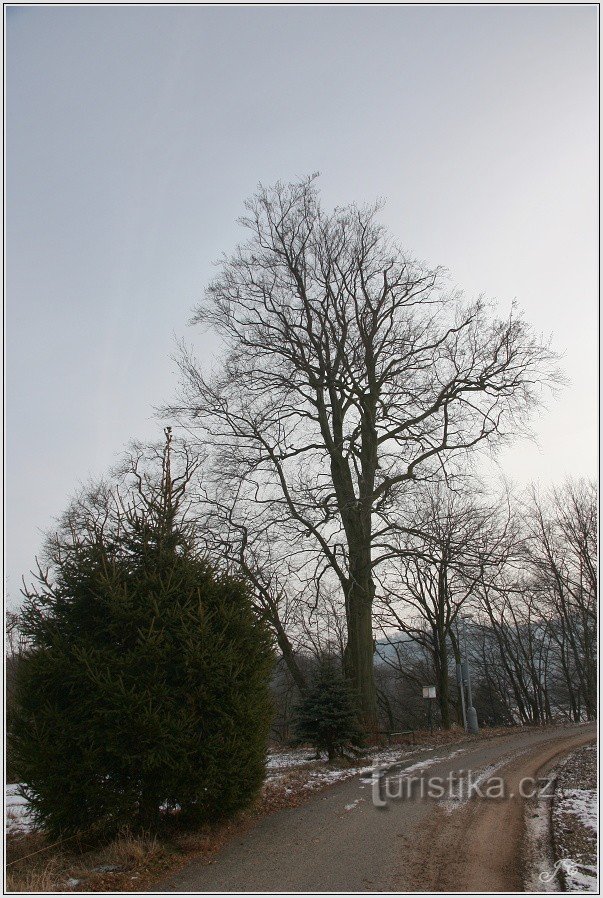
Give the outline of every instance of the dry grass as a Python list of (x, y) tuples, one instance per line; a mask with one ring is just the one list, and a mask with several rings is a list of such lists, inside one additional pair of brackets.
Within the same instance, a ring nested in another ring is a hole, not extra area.
[(117, 891), (138, 890), (170, 866), (171, 852), (168, 846), (161, 843), (157, 838), (145, 835), (139, 836), (124, 832), (104, 847), (77, 854), (59, 846), (46, 845), (43, 836), (39, 833), (9, 836), (7, 840), (7, 892)]
[(104, 863), (122, 867), (130, 867), (138, 865), (143, 862), (150, 862), (161, 853), (161, 848), (156, 836), (136, 836), (128, 832), (126, 832), (104, 849)]
[(7, 872), (6, 883), (7, 892), (50, 892), (58, 890), (57, 884), (61, 876), (61, 865), (58, 857), (53, 857), (42, 865), (35, 864), (31, 869), (8, 868)]

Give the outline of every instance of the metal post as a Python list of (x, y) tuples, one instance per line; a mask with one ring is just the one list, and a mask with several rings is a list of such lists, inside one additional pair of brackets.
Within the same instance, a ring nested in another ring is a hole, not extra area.
[(464, 687), (463, 682), (462, 665), (459, 661), (456, 666), (457, 674), (457, 682), (460, 694), (461, 700), (462, 713), (463, 725), (464, 730), (467, 732), (467, 721), (465, 703)]
[(467, 723), (464, 686), (463, 667), (461, 649), (461, 642), (459, 634), (459, 616), (457, 616), (455, 621), (456, 625), (457, 645), (459, 660), (456, 665), (456, 676), (458, 689), (460, 694), (462, 714), (462, 719), (464, 731), (468, 733)]
[(463, 624), (466, 664), (467, 694), (467, 701), (468, 705), (467, 710), (467, 731), (473, 734), (477, 734), (479, 729), (476, 710), (473, 705), (471, 687), (471, 683), (470, 670), (468, 660), (467, 638), (466, 625), (466, 619), (463, 617)]

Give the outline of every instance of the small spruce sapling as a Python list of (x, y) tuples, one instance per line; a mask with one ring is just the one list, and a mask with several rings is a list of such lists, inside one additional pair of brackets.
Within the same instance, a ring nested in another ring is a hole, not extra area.
[(356, 753), (363, 745), (363, 734), (359, 723), (355, 704), (350, 689), (344, 681), (339, 670), (331, 660), (323, 660), (320, 664), (314, 684), (298, 707), (295, 728), (297, 743), (308, 742), (315, 747), (317, 754), (326, 753), (330, 763), (338, 756), (343, 756), (347, 753)]

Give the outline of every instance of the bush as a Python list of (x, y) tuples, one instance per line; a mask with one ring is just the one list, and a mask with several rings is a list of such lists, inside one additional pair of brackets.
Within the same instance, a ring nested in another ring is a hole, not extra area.
[(318, 753), (326, 753), (330, 762), (337, 756), (361, 747), (363, 743), (363, 738), (351, 692), (335, 666), (327, 661), (320, 665), (315, 683), (303, 700), (297, 711), (296, 732), (298, 742), (308, 742), (313, 745)]
[(29, 593), (23, 617), (32, 648), (21, 664), (17, 687), (18, 706), (13, 725), (17, 766), (38, 823), (54, 837), (90, 832), (110, 836), (125, 825), (147, 829), (158, 825), (161, 809), (181, 809), (181, 818), (192, 825), (228, 816), (252, 801), (264, 778), (266, 747), (271, 714), (268, 684), (273, 662), (270, 636), (255, 615), (248, 586), (240, 580), (216, 573), (195, 549), (192, 531), (179, 520), (180, 493), (168, 477), (157, 492), (124, 504), (116, 492), (104, 498), (107, 513), (100, 529), (94, 503), (88, 503), (82, 524), (81, 501), (66, 528), (70, 538), (55, 540), (49, 575), (40, 571), (38, 588)]

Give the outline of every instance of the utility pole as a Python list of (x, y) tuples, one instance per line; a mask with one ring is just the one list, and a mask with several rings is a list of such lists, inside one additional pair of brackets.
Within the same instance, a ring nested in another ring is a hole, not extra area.
[(467, 639), (466, 618), (462, 617), (463, 625), (464, 642), (465, 656), (465, 669), (467, 690), (467, 719), (466, 728), (469, 733), (475, 734), (479, 733), (479, 729), (476, 710), (473, 704), (471, 688), (471, 680), (468, 659)]
[(463, 669), (462, 664), (460, 661), (456, 666), (456, 671), (457, 683), (460, 693), (462, 713), (463, 725), (464, 730), (467, 731), (467, 718), (466, 714), (464, 690), (463, 677)]
[(458, 614), (455, 620), (457, 641), (456, 643), (459, 661), (456, 664), (456, 674), (457, 686), (459, 691), (461, 703), (463, 728), (468, 733), (466, 710), (464, 684), (463, 665), (462, 648), (459, 633), (459, 618)]

